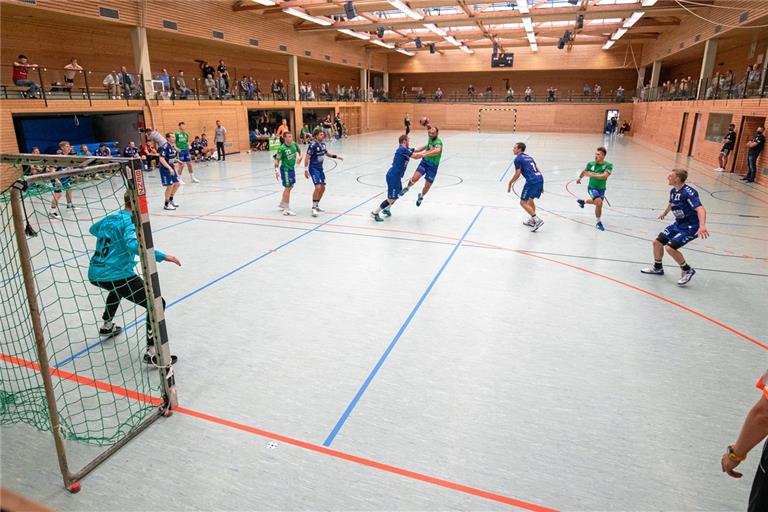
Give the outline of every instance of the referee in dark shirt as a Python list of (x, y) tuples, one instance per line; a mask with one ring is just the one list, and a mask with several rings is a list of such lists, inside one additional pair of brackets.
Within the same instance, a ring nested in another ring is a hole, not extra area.
[(750, 183), (755, 181), (757, 168), (757, 161), (763, 149), (765, 142), (764, 127), (757, 127), (757, 133), (747, 145), (749, 149), (747, 158), (748, 168), (748, 173), (742, 180)]

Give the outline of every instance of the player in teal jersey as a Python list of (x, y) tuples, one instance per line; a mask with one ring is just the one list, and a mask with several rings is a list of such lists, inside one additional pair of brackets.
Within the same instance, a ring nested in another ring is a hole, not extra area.
[(595, 204), (596, 226), (598, 230), (604, 231), (605, 229), (601, 221), (602, 206), (604, 201), (607, 181), (613, 170), (613, 164), (604, 160), (608, 150), (604, 147), (598, 147), (595, 154), (595, 160), (588, 163), (575, 183), (580, 184), (582, 178), (589, 177), (588, 188), (588, 193), (590, 197), (588, 200), (577, 199), (578, 205), (582, 208), (587, 204)]
[(293, 141), (293, 137), (290, 131), (283, 132), (283, 142), (278, 148), (274, 156), (275, 162), (275, 176), (281, 183), (284, 188), (281, 201), (278, 208), (283, 211), (283, 215), (288, 216), (295, 216), (294, 212), (290, 210), (289, 205), (291, 191), (296, 181), (295, 176), (295, 167), (301, 163), (302, 157), (301, 151), (298, 145)]
[(404, 195), (423, 175), (425, 179), (425, 183), (422, 191), (417, 198), (416, 205), (420, 206), (426, 193), (429, 191), (436, 177), (437, 172), (442, 153), (443, 145), (442, 141), (438, 138), (439, 128), (435, 126), (427, 125), (428, 133), (428, 140), (427, 144), (415, 149), (414, 151), (421, 154), (422, 160), (415, 172), (401, 192), (400, 196)]
[[(91, 234), (97, 237), (96, 246), (88, 268), (88, 279), (92, 284), (109, 292), (106, 301), (105, 310), (102, 317), (104, 323), (99, 332), (100, 337), (112, 337), (120, 332), (121, 328), (112, 323), (122, 298), (126, 299), (146, 309), (147, 299), (143, 279), (135, 273), (136, 257), (139, 250), (132, 210), (130, 192), (124, 194), (124, 210), (109, 215), (92, 225), (89, 230)], [(157, 365), (157, 360), (151, 323), (147, 318), (147, 351), (144, 357), (144, 362)], [(181, 267), (181, 263), (176, 257), (156, 249), (154, 253), (156, 262), (169, 261)], [(172, 356), (172, 364), (176, 362), (176, 356)]]

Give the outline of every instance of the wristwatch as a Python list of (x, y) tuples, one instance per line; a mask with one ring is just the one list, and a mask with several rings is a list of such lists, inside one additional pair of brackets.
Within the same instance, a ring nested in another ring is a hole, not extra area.
[(747, 457), (746, 454), (742, 456), (736, 454), (734, 450), (732, 445), (727, 446), (727, 452), (729, 459), (735, 462), (740, 462), (745, 461)]

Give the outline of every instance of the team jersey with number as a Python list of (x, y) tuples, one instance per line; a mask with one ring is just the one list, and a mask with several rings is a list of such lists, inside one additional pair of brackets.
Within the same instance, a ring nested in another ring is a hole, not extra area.
[(123, 156), (126, 157), (131, 157), (129, 158), (135, 157), (138, 153), (138, 148), (134, 147), (126, 146), (123, 151)]
[[(605, 161), (601, 164), (599, 164), (595, 161), (590, 161), (586, 166), (586, 170), (589, 172), (599, 174), (606, 173), (611, 174), (613, 169), (612, 163)], [(602, 179), (589, 176), (589, 180), (588, 187), (605, 191), (607, 182), (607, 177)]]
[(174, 146), (169, 143), (165, 143), (158, 151), (161, 156), (169, 163), (173, 161), (177, 158), (177, 152)]
[(528, 184), (529, 183), (533, 184), (543, 182), (543, 177), (536, 164), (533, 158), (525, 153), (521, 153), (515, 158), (514, 163), (515, 169), (520, 169), (522, 175)]
[(683, 225), (698, 225), (699, 221), (696, 209), (702, 205), (697, 191), (688, 185), (684, 185), (680, 190), (672, 188), (670, 192), (670, 197), (669, 201), (676, 223)]
[(283, 144), (280, 145), (275, 156), (275, 159), (279, 160), (284, 170), (294, 170), (297, 157), (300, 153), (300, 149), (296, 143), (292, 142), (290, 146)]
[(307, 150), (307, 154), (310, 158), (309, 165), (310, 168), (322, 168), (323, 164), (324, 158), (327, 152), (326, 144), (324, 142), (320, 142), (314, 141), (309, 146)]
[(179, 150), (189, 149), (189, 133), (184, 131), (175, 131), (174, 134), (176, 146)]
[(414, 148), (409, 148), (401, 145), (397, 149), (394, 156), (391, 168), (389, 169), (388, 174), (396, 176), (399, 178), (403, 177), (411, 156), (414, 152)]
[[(91, 234), (97, 237), (96, 247), (89, 264), (88, 277), (90, 281), (101, 282), (114, 281), (131, 277), (135, 274), (134, 269), (137, 263), (135, 257), (138, 253), (139, 248), (136, 236), (136, 231), (131, 212), (124, 210), (111, 214), (92, 225), (89, 230)], [(154, 250), (156, 262), (164, 261), (166, 255), (157, 249)]]

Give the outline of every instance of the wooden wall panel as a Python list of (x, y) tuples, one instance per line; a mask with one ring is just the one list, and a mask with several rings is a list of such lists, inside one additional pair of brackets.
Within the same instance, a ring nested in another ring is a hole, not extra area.
[[(508, 49), (514, 56), (514, 71), (549, 70), (582, 70), (587, 69), (600, 70), (624, 68), (634, 69), (631, 59), (627, 62), (625, 55), (625, 49), (613, 51), (603, 51), (599, 45), (575, 45), (571, 51), (559, 50), (555, 47), (540, 47), (539, 51), (534, 53), (527, 47), (517, 47)], [(477, 49), (473, 55), (468, 55), (461, 51), (454, 50), (433, 54), (423, 51), (412, 57), (404, 56), (398, 53), (387, 53), (390, 73), (462, 72), (480, 72), (509, 73), (508, 69), (501, 68), (491, 69), (491, 49)], [(635, 58), (640, 59), (642, 49), (641, 45), (634, 45)]]
[[(749, 42), (741, 42), (734, 48), (720, 49), (728, 44), (727, 40), (722, 42), (718, 52), (713, 74), (717, 72), (724, 73), (732, 69), (738, 81), (743, 77), (747, 65), (755, 64), (760, 57), (764, 58), (765, 53), (768, 48), (768, 33), (754, 41), (754, 46)], [(690, 76), (694, 79), (698, 79), (701, 67), (701, 61), (703, 54), (703, 43), (700, 55), (686, 62), (666, 67), (662, 67), (662, 71), (660, 76), (662, 81), (679, 79)], [(765, 65), (764, 61), (761, 68)]]
[[(693, 158), (714, 167), (718, 166), (718, 156), (722, 143), (705, 140), (707, 120), (710, 113), (731, 113), (738, 130), (743, 116), (768, 117), (768, 102), (757, 100), (717, 100), (713, 101), (663, 102), (636, 103), (632, 132), (637, 139), (676, 152), (684, 113), (689, 113), (683, 147), (681, 153), (687, 156), (695, 113), (701, 113), (701, 124), (694, 146)], [(748, 133), (739, 133), (738, 148), (735, 171), (743, 175), (746, 171), (746, 150), (744, 145), (754, 134), (755, 126), (748, 124)], [(768, 167), (768, 151), (764, 151), (757, 163), (759, 168)], [(764, 184), (768, 182), (758, 171), (758, 181)]]
[(360, 86), (360, 70), (358, 69), (318, 62), (310, 59), (299, 59), (298, 67), (299, 77), (300, 81), (308, 82), (312, 82), (316, 95), (320, 91), (320, 83), (325, 82), (330, 82), (335, 92), (336, 84), (346, 86)]
[(345, 107), (338, 107), (338, 112), (346, 129), (346, 133), (349, 135), (356, 135), (361, 133), (361, 107)]
[(447, 73), (390, 74), (390, 97), (399, 97), (401, 87), (405, 85), (410, 98), (415, 98), (412, 87), (423, 87), (427, 96), (432, 97), (436, 88), (441, 87), (445, 95), (450, 96), (457, 93), (465, 97), (468, 84), (473, 84), (480, 95), (488, 85), (493, 87), (495, 97), (502, 98), (506, 95), (506, 79), (515, 91), (516, 99), (522, 99), (525, 88), (530, 84), (536, 96), (545, 96), (547, 88), (551, 85), (557, 87), (560, 98), (567, 98), (568, 92), (573, 91), (574, 96), (581, 96), (584, 82), (588, 80), (591, 86), (598, 80), (605, 96), (622, 84), (628, 95), (635, 89), (637, 77), (636, 70), (606, 70), (596, 73), (590, 69), (565, 73), (556, 71), (524, 71)]

